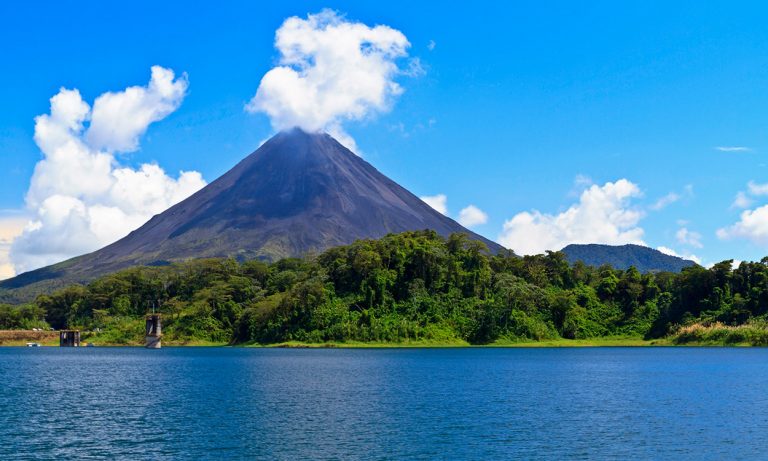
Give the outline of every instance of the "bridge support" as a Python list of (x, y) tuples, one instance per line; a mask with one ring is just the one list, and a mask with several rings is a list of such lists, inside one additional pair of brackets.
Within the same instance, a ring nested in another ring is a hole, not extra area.
[(60, 330), (60, 347), (80, 347), (80, 330)]
[(160, 314), (151, 314), (146, 316), (146, 323), (145, 346), (146, 348), (155, 349), (161, 348), (161, 339), (162, 333), (161, 318)]

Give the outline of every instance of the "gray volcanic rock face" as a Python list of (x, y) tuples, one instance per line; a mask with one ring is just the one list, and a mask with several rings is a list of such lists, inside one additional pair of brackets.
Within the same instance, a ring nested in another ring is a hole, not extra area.
[(99, 275), (135, 265), (161, 264), (190, 258), (221, 257), (276, 259), (319, 252), (334, 246), (351, 243), (358, 239), (382, 237), (387, 234), (413, 230), (433, 229), (443, 236), (460, 231), (485, 243), (493, 253), (502, 250), (501, 246), (470, 231), (436, 211), (417, 197), (388, 178), (326, 134), (311, 134), (295, 129), (275, 136), (221, 177), (190, 197), (157, 216), (124, 238), (100, 250), (56, 265), (30, 272), (0, 283), (1, 288), (13, 289), (51, 278), (64, 283), (88, 281)]

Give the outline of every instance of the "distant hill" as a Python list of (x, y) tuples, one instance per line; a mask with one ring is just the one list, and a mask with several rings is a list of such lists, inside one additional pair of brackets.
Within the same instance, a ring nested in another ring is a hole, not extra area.
[(272, 260), (318, 253), (335, 246), (349, 244), (359, 239), (379, 238), (391, 233), (431, 229), (444, 236), (454, 233), (465, 233), (472, 239), (481, 241), (495, 254), (504, 248), (469, 230), (435, 210), (416, 196), (387, 177), (328, 135), (293, 129), (276, 135), (222, 176), (190, 197), (153, 218), (124, 238), (100, 250), (50, 266), (28, 272), (0, 283), (0, 299), (22, 301), (65, 285), (88, 282), (99, 276), (133, 266), (162, 265), (193, 258), (232, 257), (242, 260), (257, 259)]
[(597, 244), (571, 244), (561, 250), (571, 264), (581, 261), (590, 266), (599, 266), (607, 263), (615, 268), (625, 270), (632, 266), (636, 267), (641, 272), (680, 272), (683, 268), (695, 265), (695, 262), (666, 254), (654, 249), (638, 245), (631, 244), (616, 246)]

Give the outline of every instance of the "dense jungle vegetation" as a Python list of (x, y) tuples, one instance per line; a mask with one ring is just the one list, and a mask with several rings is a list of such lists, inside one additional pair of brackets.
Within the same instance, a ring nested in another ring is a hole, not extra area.
[(592, 267), (579, 263), (570, 266), (561, 252), (533, 256), (489, 255), (484, 245), (457, 233), (446, 239), (431, 231), (401, 233), (331, 249), (313, 258), (286, 259), (271, 263), (225, 259), (194, 260), (162, 267), (137, 267), (105, 276), (85, 286), (77, 284), (36, 299), (34, 303), (20, 306), (0, 305), (0, 328), (26, 328), (43, 325), (55, 328), (77, 328), (93, 332), (92, 337), (104, 343), (129, 344), (142, 343), (144, 315), (155, 305), (164, 315), (164, 340), (233, 343), (327, 342), (454, 343), (484, 344), (564, 338), (629, 337), (659, 338), (672, 335), (677, 342), (696, 341), (768, 344), (768, 258), (756, 263), (743, 262), (734, 270), (729, 260), (707, 269), (696, 265), (678, 273), (641, 273), (634, 268), (619, 271), (608, 266)]

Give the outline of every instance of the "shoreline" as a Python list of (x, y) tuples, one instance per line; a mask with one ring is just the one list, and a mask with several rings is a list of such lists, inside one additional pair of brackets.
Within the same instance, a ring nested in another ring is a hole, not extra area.
[[(536, 341), (499, 341), (488, 344), (475, 345), (462, 341), (365, 342), (354, 341), (346, 342), (333, 341), (318, 343), (311, 343), (292, 341), (269, 344), (247, 343), (234, 344), (201, 340), (178, 341), (172, 340), (163, 341), (163, 347), (212, 347), (321, 349), (328, 348), (351, 349), (413, 349), (418, 348), (433, 349), (456, 348), (573, 348), (596, 347), (762, 347), (748, 343), (696, 342), (676, 343), (673, 338), (662, 338), (647, 340), (642, 338), (624, 337), (605, 337), (603, 338), (575, 339), (556, 339)], [(58, 347), (58, 332), (36, 332), (20, 330), (0, 330), (0, 347), (24, 347), (29, 343), (39, 343), (41, 347)], [(143, 343), (118, 343), (100, 342), (97, 337), (94, 341), (83, 340), (81, 347), (88, 347), (89, 343), (96, 347), (143, 347)]]

